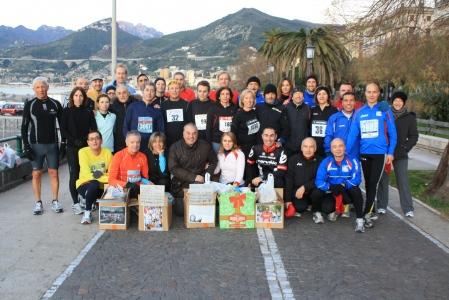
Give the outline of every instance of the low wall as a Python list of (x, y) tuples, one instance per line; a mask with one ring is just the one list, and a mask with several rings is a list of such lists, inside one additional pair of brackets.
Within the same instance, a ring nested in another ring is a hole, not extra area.
[(22, 163), (19, 165), (11, 169), (6, 168), (0, 172), (0, 192), (2, 192), (12, 188), (30, 179), (31, 179), (32, 167), (30, 162), (26, 159), (22, 159)]
[(442, 155), (446, 146), (447, 146), (449, 140), (448, 139), (432, 136), (421, 134), (419, 134), (419, 137), (417, 145), (418, 148), (430, 151), (439, 155)]

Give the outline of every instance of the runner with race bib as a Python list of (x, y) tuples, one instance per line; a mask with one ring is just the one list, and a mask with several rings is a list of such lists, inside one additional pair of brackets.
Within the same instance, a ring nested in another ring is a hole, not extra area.
[(197, 94), (198, 98), (190, 103), (192, 116), (191, 119), (197, 127), (198, 131), (198, 138), (201, 139), (206, 140), (207, 115), (208, 111), (214, 106), (214, 102), (209, 99), (209, 95), (210, 85), (208, 81), (200, 81), (197, 86)]

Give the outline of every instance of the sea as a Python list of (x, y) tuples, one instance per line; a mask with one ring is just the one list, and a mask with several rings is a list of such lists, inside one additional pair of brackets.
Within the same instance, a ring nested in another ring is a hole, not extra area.
[[(0, 94), (2, 93), (10, 95), (18, 95), (23, 96), (30, 95), (34, 95), (34, 93), (31, 87), (31, 85), (0, 85)], [(53, 86), (51, 84), (48, 93), (51, 94), (65, 94), (69, 93), (72, 87), (70, 86)]]

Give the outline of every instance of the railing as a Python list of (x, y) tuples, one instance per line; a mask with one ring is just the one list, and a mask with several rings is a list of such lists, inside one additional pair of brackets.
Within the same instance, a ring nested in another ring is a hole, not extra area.
[(436, 136), (444, 138), (449, 138), (449, 123), (445, 122), (442, 122), (433, 120), (417, 119), (418, 127), (419, 132), (428, 135)]
[(13, 136), (2, 138), (0, 140), (0, 144), (6, 143), (10, 141), (15, 141), (15, 148), (12, 144), (11, 146), (16, 150), (17, 156), (18, 154), (21, 158), (23, 155), (23, 151), (21, 135), (15, 135), (17, 136)]

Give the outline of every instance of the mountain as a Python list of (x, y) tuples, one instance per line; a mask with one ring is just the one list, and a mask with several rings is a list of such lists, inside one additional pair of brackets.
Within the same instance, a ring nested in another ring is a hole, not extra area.
[(46, 25), (41, 26), (36, 30), (29, 29), (21, 25), (16, 27), (0, 26), (0, 49), (3, 48), (15, 47), (31, 45), (36, 45), (45, 44), (59, 39), (69, 35), (72, 31), (59, 26), (57, 27), (46, 26)]
[[(74, 32), (63, 38), (56, 41), (51, 42), (44, 45), (25, 47), (18, 49), (10, 49), (2, 54), (5, 56), (17, 57), (30, 56), (35, 58), (52, 59), (82, 59), (94, 56), (100, 51), (104, 51), (110, 53), (111, 33), (111, 19), (104, 19), (91, 24), (79, 30)], [(117, 27), (118, 55), (123, 56), (133, 48), (134, 44), (141, 40), (141, 39), (124, 31)]]
[(135, 25), (133, 23), (122, 21), (118, 21), (118, 26), (123, 30), (128, 33), (136, 36), (142, 39), (147, 40), (145, 39), (157, 38), (163, 36), (163, 33), (158, 31), (154, 28), (148, 27), (140, 23), (139, 23)]

